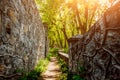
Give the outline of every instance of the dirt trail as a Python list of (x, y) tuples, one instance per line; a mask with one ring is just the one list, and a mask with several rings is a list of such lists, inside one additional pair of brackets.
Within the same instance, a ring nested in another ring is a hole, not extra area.
[(57, 57), (51, 57), (50, 63), (48, 65), (46, 72), (42, 74), (42, 76), (43, 80), (60, 80), (58, 79), (61, 72), (60, 73), (60, 68), (58, 64), (58, 62), (56, 58)]

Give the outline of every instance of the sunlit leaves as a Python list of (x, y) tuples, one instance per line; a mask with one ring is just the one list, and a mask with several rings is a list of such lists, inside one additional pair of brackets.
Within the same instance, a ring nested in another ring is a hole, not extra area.
[(102, 1), (105, 1), (103, 0), (36, 0), (40, 14), (43, 23), (47, 23), (48, 27), (48, 36), (50, 40), (50, 46), (64, 48), (62, 47), (67, 47), (67, 39), (77, 34), (83, 34), (87, 32), (93, 23), (95, 23), (96, 20), (100, 18), (98, 17), (104, 12), (107, 7)]

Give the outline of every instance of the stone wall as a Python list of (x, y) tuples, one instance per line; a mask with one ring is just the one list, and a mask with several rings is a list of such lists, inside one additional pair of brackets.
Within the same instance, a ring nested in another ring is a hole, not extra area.
[[(80, 55), (82, 48), (82, 44), (81, 46), (83, 39), (82, 41), (83, 36), (81, 35), (76, 35), (74, 36), (70, 38), (69, 37), (68, 43), (69, 41), (69, 71), (73, 73), (73, 74), (78, 72), (78, 64), (80, 64), (80, 62), (82, 62), (81, 60), (79, 63), (79, 58), (80, 60), (82, 56), (80, 56), (81, 54)], [(79, 66), (84, 66), (82, 64), (80, 65)]]
[(0, 0), (0, 75), (12, 75), (16, 69), (23, 69), (27, 71), (28, 71), (32, 70), (38, 61), (40, 59), (45, 57), (44, 53), (45, 51), (45, 33), (43, 25), (40, 19), (39, 14), (37, 10), (36, 5), (34, 1), (35, 0)]
[(48, 48), (49, 44), (49, 40), (47, 34), (48, 36), (48, 25), (45, 23), (43, 23), (45, 31), (45, 56), (46, 58), (49, 51), (49, 46)]
[(120, 2), (117, 3), (106, 11), (101, 19), (98, 20), (91, 28), (87, 33), (79, 38), (78, 42), (74, 43), (74, 38), (71, 42), (71, 40), (69, 40), (69, 43), (73, 45), (70, 46), (69, 57), (69, 71), (73, 73), (79, 74), (81, 75), (81, 69), (79, 68), (84, 67), (85, 69), (85, 74), (82, 75), (83, 76), (88, 80), (120, 80)]

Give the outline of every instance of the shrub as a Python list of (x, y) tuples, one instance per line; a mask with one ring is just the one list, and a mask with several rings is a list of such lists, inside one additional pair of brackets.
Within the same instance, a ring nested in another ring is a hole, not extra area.
[(38, 80), (40, 74), (41, 73), (35, 70), (33, 70), (33, 71), (22, 74), (24, 75), (20, 77), (19, 80)]
[(60, 66), (62, 73), (59, 78), (61, 80), (67, 80), (68, 74), (68, 68), (64, 60), (60, 58), (58, 57), (60, 56), (57, 56), (58, 60), (58, 62)]
[(40, 60), (35, 68), (35, 70), (36, 70), (42, 73), (43, 72), (45, 71), (47, 66), (49, 62), (49, 60), (47, 58), (45, 59)]
[(47, 58), (45, 59), (40, 60), (36, 67), (35, 68), (35, 69), (29, 72), (27, 72), (23, 70), (18, 69), (15, 71), (23, 74), (18, 80), (39, 80), (40, 76), (41, 73), (45, 71), (47, 66), (49, 62)]

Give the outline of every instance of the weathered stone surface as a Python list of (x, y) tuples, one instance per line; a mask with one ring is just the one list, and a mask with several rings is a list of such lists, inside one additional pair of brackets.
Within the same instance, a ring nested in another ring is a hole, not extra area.
[[(82, 44), (82, 40), (83, 36), (81, 35), (77, 35), (75, 36), (74, 36), (68, 40), (69, 44), (69, 71), (73, 73), (75, 73), (79, 70), (78, 69), (77, 67), (79, 62), (78, 59), (80, 58), (80, 54), (82, 46), (78, 44)], [(78, 50), (79, 50), (79, 51), (78, 52)], [(82, 66), (82, 65), (81, 64), (81, 66)]]
[(0, 0), (0, 74), (5, 75), (12, 75), (16, 69), (24, 69), (27, 71), (29, 71), (33, 69), (36, 64), (38, 60), (45, 57), (44, 53), (45, 51), (45, 33), (43, 25), (41, 22), (38, 11), (37, 10), (34, 0)]
[(77, 42), (79, 42), (77, 45), (71, 41), (70, 40), (70, 44), (72, 44), (72, 47), (70, 49), (69, 56), (71, 57), (69, 63), (69, 70), (70, 72), (74, 72), (78, 74), (80, 73), (79, 67), (82, 66), (86, 67), (85, 68), (86, 74), (85, 76), (87, 80), (120, 80), (120, 2), (119, 2), (114, 5), (114, 6), (107, 10), (101, 19), (95, 23), (89, 31), (89, 32), (84, 35), (82, 35), (84, 36), (78, 39), (81, 39)]
[(49, 49), (48, 45), (49, 47), (49, 40), (47, 34), (48, 36), (48, 25), (46, 23), (42, 23), (44, 24), (45, 34), (45, 58), (47, 56)]

